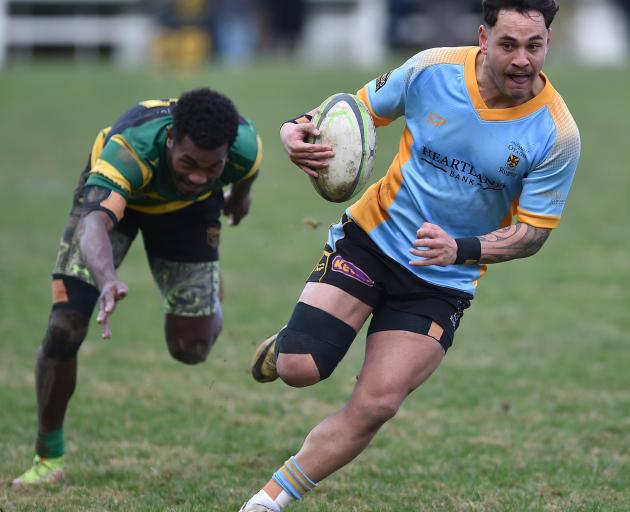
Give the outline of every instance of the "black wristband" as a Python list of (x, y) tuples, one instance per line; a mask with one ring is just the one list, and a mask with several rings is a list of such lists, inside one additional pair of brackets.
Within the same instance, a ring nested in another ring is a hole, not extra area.
[(457, 246), (457, 252), (455, 264), (464, 264), (468, 262), (473, 263), (478, 262), (481, 257), (481, 243), (478, 237), (465, 237), (455, 239)]
[(307, 121), (305, 122), (310, 122), (312, 120), (313, 116), (309, 114), (305, 113), (296, 117), (283, 122), (282, 125), (286, 124), (287, 123), (297, 124), (301, 124), (301, 119), (305, 119)]

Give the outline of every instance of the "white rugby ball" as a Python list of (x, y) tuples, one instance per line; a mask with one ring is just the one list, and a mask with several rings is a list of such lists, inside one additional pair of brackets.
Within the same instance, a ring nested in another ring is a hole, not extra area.
[(311, 177), (312, 185), (321, 197), (332, 202), (343, 202), (350, 199), (363, 189), (374, 167), (376, 143), (375, 127), (371, 116), (366, 107), (357, 96), (346, 93), (340, 93), (327, 98), (319, 107), (312, 121), (320, 131), (320, 135), (315, 138), (311, 137), (309, 142), (331, 146), (334, 152), (334, 157), (330, 159), (328, 168), (320, 170), (318, 178)]

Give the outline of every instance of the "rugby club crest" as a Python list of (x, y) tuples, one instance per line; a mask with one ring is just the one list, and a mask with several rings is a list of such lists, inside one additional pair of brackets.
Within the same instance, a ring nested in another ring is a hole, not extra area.
[(517, 156), (511, 153), (507, 160), (507, 163), (510, 168), (514, 168), (517, 167), (520, 161), (520, 157)]
[(218, 248), (219, 244), (220, 236), (220, 227), (208, 227), (206, 234), (206, 241), (209, 246), (214, 249)]

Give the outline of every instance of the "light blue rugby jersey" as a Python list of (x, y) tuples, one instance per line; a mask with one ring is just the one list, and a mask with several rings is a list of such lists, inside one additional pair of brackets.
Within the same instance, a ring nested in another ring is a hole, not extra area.
[[(478, 279), (486, 270), (486, 265), (462, 265), (414, 267), (408, 263), (414, 257), (408, 252), (416, 238), (416, 232), (425, 221), (437, 224), (455, 238), (483, 235), (512, 223), (513, 218), (536, 227), (553, 228), (557, 226), (577, 167), (580, 151), (579, 131), (564, 102), (544, 74), (545, 87), (534, 99), (516, 107), (504, 109), (489, 109), (481, 97), (476, 80), (475, 65), (479, 47), (430, 49), (417, 54), (399, 68), (368, 83), (358, 94), (370, 111), (377, 126), (383, 126), (404, 115), (406, 122), (397, 154), (384, 177), (370, 188), (346, 212), (388, 256), (427, 282), (473, 295)], [(343, 235), (341, 223), (331, 226), (328, 243), (332, 248)]]

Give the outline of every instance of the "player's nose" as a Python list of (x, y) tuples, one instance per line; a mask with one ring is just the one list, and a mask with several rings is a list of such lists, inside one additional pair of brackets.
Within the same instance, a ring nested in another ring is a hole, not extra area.
[(529, 66), (529, 60), (527, 57), (527, 53), (525, 49), (518, 49), (514, 54), (512, 61), (512, 65), (519, 68), (523, 68)]

